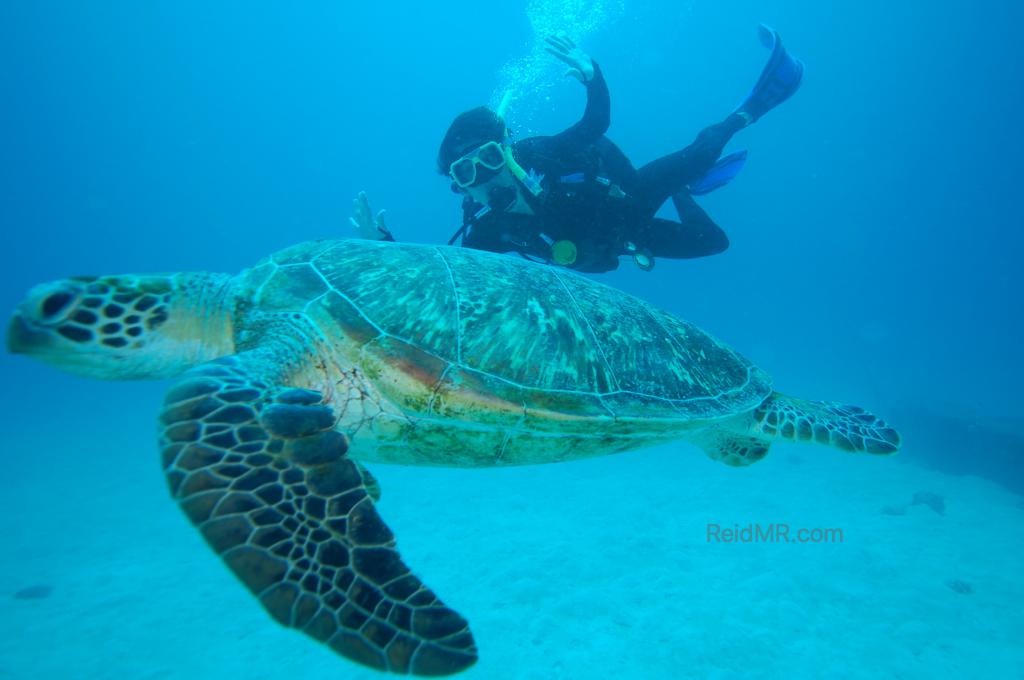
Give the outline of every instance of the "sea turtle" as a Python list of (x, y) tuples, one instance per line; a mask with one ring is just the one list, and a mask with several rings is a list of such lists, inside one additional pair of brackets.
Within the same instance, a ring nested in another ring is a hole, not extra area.
[(815, 442), (853, 451), (887, 455), (897, 449), (900, 437), (880, 419), (856, 407), (790, 398), (773, 391), (767, 374), (703, 331), (634, 297), (570, 272), (495, 254), (456, 248), (349, 240), (305, 243), (286, 249), (237, 276), (207, 273), (78, 277), (35, 287), (11, 319), (8, 348), (76, 373), (107, 379), (177, 378), (164, 403), (160, 446), (171, 493), (211, 546), (279, 623), (297, 628), (357, 662), (379, 669), (428, 675), (450, 674), (471, 665), (478, 656), (466, 619), (444, 605), (401, 561), (392, 534), (373, 507), (380, 488), (359, 461), (411, 465), (490, 466), (566, 461), (686, 438), (726, 465), (747, 465), (764, 457), (773, 439)]

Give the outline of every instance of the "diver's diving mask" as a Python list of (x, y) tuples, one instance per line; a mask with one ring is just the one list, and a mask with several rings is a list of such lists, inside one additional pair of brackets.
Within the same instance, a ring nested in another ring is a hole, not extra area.
[(457, 186), (461, 188), (467, 188), (473, 185), (477, 179), (477, 164), (481, 165), (488, 170), (495, 171), (500, 170), (506, 163), (505, 153), (500, 143), (494, 141), (490, 141), (462, 156), (450, 165), (449, 173)]

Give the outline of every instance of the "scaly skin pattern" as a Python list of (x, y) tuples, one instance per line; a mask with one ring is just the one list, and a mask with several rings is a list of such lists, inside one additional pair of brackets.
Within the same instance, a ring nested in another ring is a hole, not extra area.
[(238, 348), (257, 346), (276, 323), (286, 322), (297, 328), (309, 347), (301, 382), (325, 393), (341, 417), (338, 427), (352, 439), (351, 457), (368, 461), (407, 464), (467, 466), (544, 463), (624, 451), (684, 437), (737, 412), (752, 411), (771, 391), (766, 375), (741, 356), (701, 330), (632, 297), (582, 277), (505, 257), (461, 249), (361, 241), (327, 241), (300, 245), (277, 254), (238, 277), (235, 322)]
[(444, 605), (401, 561), (394, 537), (375, 510), (371, 499), (380, 492), (370, 476), (348, 457), (348, 437), (334, 429), (335, 414), (318, 391), (281, 386), (295, 381), (295, 365), (302, 355), (301, 348), (283, 328), (281, 337), (246, 351), (206, 363), (185, 373), (167, 393), (162, 418), (161, 457), (172, 495), (209, 544), (278, 622), (302, 631), (350, 659), (381, 670), (422, 675), (449, 675), (467, 667), (477, 660), (476, 646), (465, 619)]
[(468, 623), (411, 572), (373, 504), (381, 489), (356, 459), (406, 464), (470, 466), (540, 463), (611, 453), (685, 437), (726, 465), (748, 465), (764, 457), (773, 439), (816, 442), (851, 451), (888, 455), (899, 447), (899, 435), (883, 421), (858, 407), (792, 398), (772, 391), (766, 376), (745, 359), (697, 328), (625, 294), (575, 275), (504, 256), (452, 248), (356, 241), (299, 244), (234, 277), (203, 273), (70, 279), (34, 287), (8, 324), (8, 347), (82, 375), (120, 380), (177, 376), (160, 413), (162, 462), (173, 496), (210, 545), (274, 618), (364, 665), (403, 674), (450, 675), (474, 664), (478, 653)]

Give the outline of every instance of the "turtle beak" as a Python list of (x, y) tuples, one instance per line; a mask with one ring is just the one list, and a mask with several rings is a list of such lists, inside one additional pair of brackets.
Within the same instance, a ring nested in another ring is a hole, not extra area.
[(51, 338), (48, 332), (33, 328), (20, 313), (16, 313), (9, 322), (7, 334), (7, 351), (14, 354), (27, 354), (44, 345)]

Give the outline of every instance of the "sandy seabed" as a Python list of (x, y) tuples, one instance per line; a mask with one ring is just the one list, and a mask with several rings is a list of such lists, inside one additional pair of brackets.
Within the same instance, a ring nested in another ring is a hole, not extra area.
[[(461, 679), (617, 678), (1024, 677), (1024, 504), (991, 480), (941, 475), (892, 459), (853, 455), (817, 446), (776, 445), (766, 460), (746, 469), (727, 468), (685, 443), (578, 463), (495, 470), (457, 470), (371, 466), (385, 493), (379, 509), (396, 534), (405, 560), (442, 599), (470, 620), (481, 658)], [(148, 419), (115, 437), (43, 431), (6, 439), (7, 477), (0, 504), (4, 548), (0, 569), (0, 678), (225, 679), (387, 678), (341, 658), (305, 636), (276, 625), (207, 547), (167, 495)], [(708, 523), (730, 528), (783, 523), (797, 529), (839, 528), (842, 543), (709, 543)], [(946, 514), (910, 499), (922, 490), (943, 496)], [(14, 594), (37, 585), (53, 589), (43, 598), (17, 599)]]

